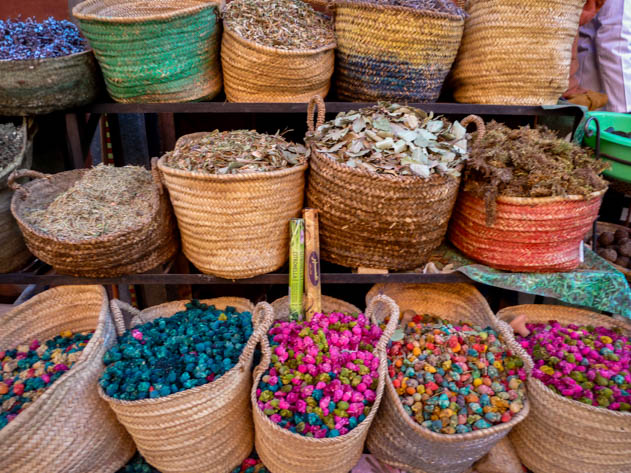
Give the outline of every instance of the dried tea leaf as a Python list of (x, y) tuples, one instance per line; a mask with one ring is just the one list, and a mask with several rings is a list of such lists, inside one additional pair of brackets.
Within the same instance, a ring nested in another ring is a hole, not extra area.
[(411, 164), (410, 167), (413, 173), (419, 176), (424, 178), (428, 178), (430, 175), (430, 169), (427, 165), (421, 164)]
[(366, 121), (364, 117), (360, 116), (353, 121), (353, 130), (355, 133), (359, 133), (365, 129), (366, 125)]

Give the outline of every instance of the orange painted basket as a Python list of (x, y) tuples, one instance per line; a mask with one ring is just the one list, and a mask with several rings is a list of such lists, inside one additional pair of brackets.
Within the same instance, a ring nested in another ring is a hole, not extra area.
[(460, 193), (452, 218), (449, 231), (449, 240), (467, 256), (493, 268), (516, 272), (553, 272), (574, 270), (581, 263), (583, 239), (589, 232), (598, 215), (600, 206), (605, 190), (585, 196), (549, 197), (538, 198), (498, 197), (496, 219), (492, 226), (486, 225), (486, 213), (484, 201), (467, 192)]

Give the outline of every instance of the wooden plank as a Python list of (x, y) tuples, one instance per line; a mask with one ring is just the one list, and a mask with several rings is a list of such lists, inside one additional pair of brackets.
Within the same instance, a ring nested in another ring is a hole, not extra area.
[(78, 113), (65, 113), (66, 134), (68, 150), (74, 169), (81, 169), (85, 167), (85, 155), (83, 151), (82, 141), (82, 134), (84, 126), (84, 123), (82, 123)]
[(160, 154), (163, 154), (174, 149), (176, 140), (174, 113), (158, 113), (158, 120), (159, 136), (160, 146)]

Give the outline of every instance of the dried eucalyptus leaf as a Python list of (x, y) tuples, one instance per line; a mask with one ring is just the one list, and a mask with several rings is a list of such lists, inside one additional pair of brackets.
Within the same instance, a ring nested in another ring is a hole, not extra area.
[(415, 174), (419, 176), (424, 178), (428, 178), (430, 175), (430, 169), (428, 166), (421, 164), (411, 164), (410, 167), (411, 171)]
[(353, 121), (353, 125), (352, 127), (354, 132), (356, 133), (360, 133), (366, 126), (366, 121), (364, 117), (360, 116)]
[(392, 130), (390, 122), (386, 117), (380, 116), (380, 117), (374, 120), (373, 123), (373, 127), (378, 130), (389, 132), (393, 131)]

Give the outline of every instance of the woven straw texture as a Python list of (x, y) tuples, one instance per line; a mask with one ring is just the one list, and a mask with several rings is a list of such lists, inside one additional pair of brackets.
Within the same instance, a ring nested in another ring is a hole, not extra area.
[(468, 2), (464, 33), (461, 46), (452, 70), (452, 82), (455, 98), (458, 102), (491, 104), (528, 105), (557, 104), (558, 99), (568, 86), (573, 42), (578, 30), (579, 19), (585, 0), (477, 0)]
[[(306, 164), (276, 171), (255, 173), (219, 175), (175, 169), (165, 165), (163, 156), (158, 162), (161, 178), (168, 189), (180, 230), (184, 255), (201, 271), (221, 277), (238, 279), (251, 277), (276, 270), (284, 264), (288, 257), (289, 231), (288, 223), (290, 219), (299, 216), (303, 203)], [(206, 133), (198, 133), (181, 137), (176, 146), (184, 142)]]
[(22, 118), (20, 128), (23, 134), (23, 141), (19, 153), (14, 157), (12, 161), (5, 166), (0, 172), (0, 191), (7, 187), (9, 177), (12, 172), (18, 169), (25, 168), (30, 168), (32, 164), (33, 148), (33, 140), (35, 133), (34, 127), (29, 128), (29, 124), (33, 122), (26, 118)]
[(326, 96), (329, 90), (331, 77), (333, 73), (335, 43), (313, 50), (285, 50), (261, 45), (243, 38), (228, 28), (224, 27), (221, 51), (221, 57), (226, 97), (230, 102), (308, 102), (314, 94)]
[[(556, 394), (537, 379), (529, 377), (527, 383), (529, 398), (531, 405), (531, 415), (514, 429), (510, 438), (522, 462), (535, 473), (621, 473), (631, 471), (631, 413), (617, 412), (602, 408), (592, 407)], [(503, 309), (498, 314), (499, 319), (508, 323), (516, 316), (525, 314), (528, 322), (534, 323), (555, 320), (562, 324), (593, 325), (621, 328), (627, 335), (631, 335), (631, 324), (584, 310), (552, 305), (523, 305)], [(528, 361), (527, 368), (532, 366), (532, 360)], [(520, 347), (514, 338), (512, 343)]]
[[(603, 232), (610, 232), (615, 233), (616, 230), (621, 229), (628, 231), (631, 230), (631, 228), (620, 225), (604, 222), (597, 222), (597, 237)], [(631, 269), (623, 267), (612, 262), (608, 261), (609, 264), (613, 265), (616, 269), (624, 274), (628, 281), (631, 281)], [(600, 245), (597, 245), (597, 248), (600, 249)], [(592, 232), (589, 233), (592, 235)]]
[(438, 98), (444, 81), (456, 57), (464, 28), (464, 20), (456, 15), (418, 10), (404, 7), (343, 1), (335, 3), (335, 27), (338, 44), (336, 55), (336, 82), (339, 98), (352, 101), (364, 101), (393, 100), (417, 102), (433, 102)]
[[(527, 417), (529, 409), (528, 401), (524, 404), (524, 409), (509, 422), (486, 429), (464, 434), (446, 435), (432, 432), (416, 423), (405, 411), (391, 381), (387, 379), (386, 393), (383, 402), (368, 436), (367, 444), (369, 449), (379, 460), (392, 466), (413, 473), (464, 473), (478, 460), (488, 453), (494, 445), (507, 435), (512, 428)], [(391, 297), (399, 306), (401, 311), (411, 310), (419, 314), (429, 314), (455, 322), (466, 321), (485, 327), (490, 326), (497, 330), (502, 336), (505, 332), (505, 328), (496, 323), (496, 318), (484, 298), (472, 285), (461, 283), (455, 284), (376, 284), (366, 296), (367, 301), (381, 294)]]
[(0, 114), (22, 116), (48, 113), (89, 104), (97, 98), (102, 88), (102, 83), (98, 67), (92, 51), (87, 51), (65, 56), (53, 58), (12, 61), (0, 61)]
[[(348, 473), (356, 464), (362, 455), (364, 444), (368, 431), (378, 409), (383, 395), (385, 378), (387, 374), (386, 346), (396, 326), (399, 316), (399, 309), (389, 297), (382, 296), (375, 299), (367, 309), (366, 313), (374, 323), (379, 323), (389, 318), (388, 324), (376, 348), (376, 354), (380, 357), (379, 380), (376, 399), (370, 413), (365, 420), (347, 434), (333, 438), (316, 439), (302, 436), (280, 427), (260, 411), (257, 403), (256, 390), (261, 378), (269, 366), (271, 353), (267, 336), (261, 339), (263, 358), (261, 364), (254, 370), (254, 381), (251, 393), (251, 398), (255, 429), (255, 442), (256, 450), (265, 466), (273, 473)], [(279, 320), (279, 315), (275, 313), (275, 318)]]
[[(460, 179), (436, 175), (428, 179), (412, 176), (396, 176), (373, 173), (362, 168), (353, 168), (339, 163), (317, 151), (317, 147), (312, 146), (306, 206), (319, 209), (321, 253), (322, 259), (348, 267), (360, 266), (401, 270), (416, 268), (426, 263), (432, 252), (443, 240), (457, 195)], [(310, 131), (314, 127), (310, 121)]]
[(8, 273), (22, 268), (31, 260), (32, 256), (26, 247), (20, 230), (16, 222), (11, 213), (10, 208), (11, 199), (13, 194), (11, 190), (6, 189), (0, 192), (0, 243), (0, 273)]
[(454, 212), (449, 231), (449, 238), (454, 245), (466, 255), (484, 264), (497, 269), (519, 272), (545, 272), (568, 271), (579, 267), (582, 241), (588, 233), (597, 217), (604, 191), (590, 195), (586, 198), (579, 196), (535, 198), (501, 197), (497, 198), (497, 215), (495, 223), (490, 227), (486, 225), (486, 213), (484, 201), (466, 192), (460, 193)]
[[(248, 397), (252, 380), (251, 372), (254, 351), (260, 338), (264, 337), (273, 320), (273, 312), (268, 303), (260, 303), (256, 308), (246, 299), (223, 297), (200, 301), (220, 309), (231, 306), (242, 312), (247, 311), (252, 313), (254, 331), (240, 356), (238, 363), (216, 381), (160, 398), (131, 401), (117, 400), (106, 395), (99, 386), (99, 393), (109, 404), (120, 421), (132, 436), (142, 456), (162, 473), (226, 473), (242, 463), (252, 450), (254, 433)], [(167, 318), (182, 310), (188, 301), (171, 302), (140, 311), (115, 299), (112, 303), (112, 311), (119, 336), (127, 329), (161, 317)]]
[[(25, 221), (24, 214), (28, 208), (46, 208), (58, 195), (71, 187), (88, 170), (84, 169), (68, 171), (52, 175), (47, 175), (28, 170), (13, 172), (8, 185), (16, 191), (12, 199), (11, 210), (21, 230), (28, 248), (37, 257), (52, 266), (58, 273), (87, 277), (112, 277), (148, 271), (169, 260), (176, 253), (178, 246), (175, 234), (175, 224), (167, 197), (158, 184), (152, 194), (153, 214), (137, 222), (135, 227), (107, 235), (77, 242), (62, 240), (46, 234)], [(14, 182), (21, 177), (32, 177), (37, 179), (22, 186)]]
[[(323, 295), (321, 298), (321, 313), (327, 313), (340, 312), (346, 314), (359, 313), (362, 311), (355, 306), (339, 299)], [(271, 305), (274, 311), (275, 317), (278, 320), (287, 320), (290, 314), (289, 297), (285, 296), (274, 301)]]
[(214, 98), (220, 91), (222, 83), (219, 61), (219, 32), (217, 4), (203, 0), (154, 0), (148, 1), (126, 0), (88, 0), (73, 8), (73, 15), (77, 18), (81, 30), (90, 43), (103, 72), (108, 92), (114, 100), (125, 103), (160, 102), (179, 102)]
[(58, 335), (64, 330), (79, 331), (95, 331), (76, 364), (50, 387), (31, 405), (0, 431), (0, 443), (2, 450), (0, 457), (0, 471), (15, 473), (113, 473), (129, 461), (135, 450), (134, 444), (105, 402), (97, 394), (98, 379), (103, 368), (102, 357), (115, 341), (115, 329), (111, 319), (106, 291), (102, 286), (62, 286), (44, 292), (0, 316), (0, 349), (7, 349), (36, 339), (43, 341)]

